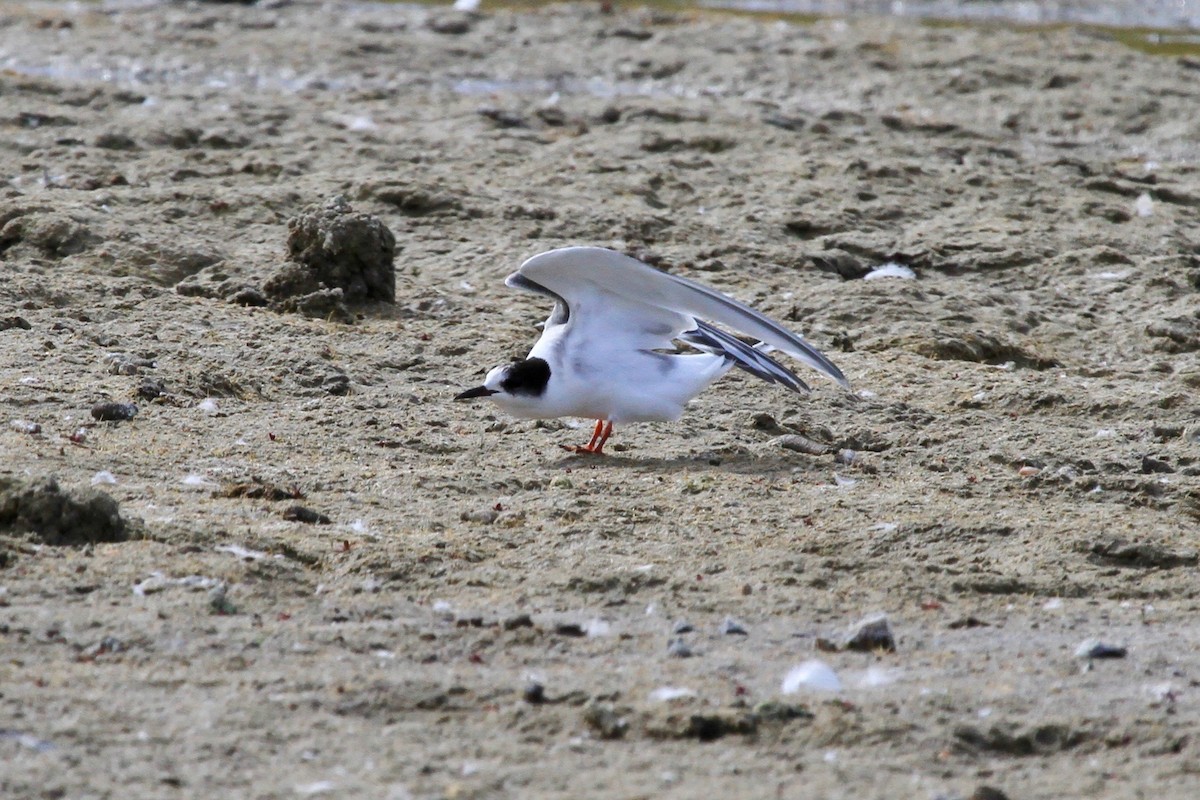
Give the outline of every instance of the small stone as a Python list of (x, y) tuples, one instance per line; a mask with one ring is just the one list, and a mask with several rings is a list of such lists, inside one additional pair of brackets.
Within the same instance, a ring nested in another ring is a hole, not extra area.
[(142, 369), (156, 369), (156, 362), (152, 359), (128, 355), (129, 354), (117, 353), (104, 358), (110, 374), (118, 375), (132, 375), (139, 374)]
[(136, 392), (139, 398), (148, 401), (152, 401), (167, 394), (166, 387), (162, 380), (156, 379), (145, 379), (139, 385)]
[(540, 704), (546, 702), (545, 690), (544, 686), (540, 681), (532, 680), (523, 688), (522, 697), (524, 701), (530, 704)]
[(611, 740), (623, 737), (629, 726), (628, 721), (616, 711), (612, 704), (602, 703), (591, 703), (585, 707), (583, 714), (585, 723), (596, 732), (601, 739)]
[(982, 785), (977, 787), (968, 800), (1009, 800), (1008, 796), (1000, 790), (986, 785)]
[(875, 652), (896, 652), (896, 643), (886, 615), (881, 614), (865, 618), (855, 625), (844, 643), (846, 649), (858, 651)]
[(237, 613), (237, 607), (227, 598), (228, 587), (226, 583), (221, 582), (210, 590), (208, 596), (208, 602), (211, 613), (219, 615), (231, 615)]
[(777, 437), (776, 441), (781, 448), (811, 455), (823, 455), (829, 452), (830, 448), (823, 444), (804, 436), (797, 434), (789, 434)]
[(776, 435), (781, 435), (786, 433), (786, 429), (784, 429), (770, 413), (761, 412), (754, 415), (751, 420), (751, 427), (757, 430), (761, 430)]
[(554, 634), (576, 638), (586, 636), (586, 631), (584, 627), (578, 623), (574, 622), (560, 622), (555, 625), (554, 630)]
[(839, 652), (841, 649), (837, 642), (826, 637), (817, 637), (815, 640), (814, 645), (817, 650), (823, 652)]
[(126, 645), (120, 640), (112, 636), (106, 636), (94, 645), (88, 648), (84, 652), (88, 657), (93, 658), (109, 653), (118, 653), (126, 649)]
[(499, 512), (492, 508), (485, 509), (475, 509), (462, 512), (459, 517), (461, 521), (487, 525), (494, 523), (499, 516)]
[(258, 288), (250, 286), (246, 286), (234, 291), (228, 298), (229, 302), (246, 307), (264, 307), (269, 305), (269, 300)]
[(719, 628), (720, 635), (736, 635), (747, 636), (748, 632), (743, 625), (732, 617), (725, 617)]
[(1176, 472), (1166, 461), (1148, 455), (1142, 457), (1141, 468), (1142, 474), (1168, 474)]
[(521, 628), (534, 626), (531, 616), (526, 613), (521, 613), (505, 619), (502, 623), (502, 628), (509, 631)]
[(681, 638), (674, 638), (668, 641), (667, 649), (669, 657), (680, 658), (687, 658), (692, 657), (694, 653), (690, 646)]
[(31, 435), (41, 434), (42, 429), (40, 424), (32, 421), (20, 419), (16, 419), (9, 422), (9, 427), (16, 432)]
[(677, 620), (672, 627), (672, 635), (678, 635), (695, 631), (694, 626), (686, 620)]
[(138, 412), (137, 405), (130, 403), (98, 403), (91, 408), (91, 416), (98, 421), (110, 421), (114, 422), (132, 420)]
[(15, 329), (31, 330), (31, 324), (22, 317), (14, 315), (0, 318), (0, 331)]
[(433, 32), (444, 35), (462, 35), (468, 33), (472, 26), (472, 16), (466, 13), (454, 12), (448, 12), (431, 16), (427, 21), (427, 27)]
[(331, 520), (328, 516), (309, 508), (299, 505), (293, 505), (284, 510), (282, 515), (283, 519), (291, 521), (296, 521), (308, 524), (330, 524)]
[(1126, 647), (1112, 645), (1097, 639), (1088, 639), (1081, 643), (1074, 652), (1077, 659), (1117, 659), (1126, 657), (1128, 651)]

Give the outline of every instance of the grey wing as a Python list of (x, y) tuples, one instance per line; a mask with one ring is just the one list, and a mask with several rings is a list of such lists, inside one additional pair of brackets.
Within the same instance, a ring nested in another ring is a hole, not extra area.
[(756, 311), (718, 291), (679, 277), (658, 271), (635, 259), (615, 251), (592, 247), (572, 247), (542, 253), (527, 260), (516, 273), (573, 302), (575, 297), (598, 290), (621, 297), (633, 304), (661, 307), (664, 311), (712, 321), (757, 338), (832, 378), (845, 388), (849, 388), (849, 383), (842, 372), (825, 356), (801, 337)]
[(697, 328), (680, 335), (679, 339), (704, 351), (724, 356), (734, 361), (736, 366), (770, 383), (778, 383), (798, 393), (805, 394), (810, 391), (810, 387), (790, 370), (769, 357), (763, 350), (745, 343), (733, 336), (702, 321), (697, 320)]
[(668, 349), (673, 347), (672, 342), (682, 332), (695, 326), (695, 321), (690, 315), (661, 305), (645, 302), (640, 298), (624, 292), (615, 292), (608, 286), (586, 281), (563, 280), (562, 276), (548, 275), (554, 288), (519, 271), (506, 277), (506, 285), (552, 298), (555, 302), (554, 309), (546, 322), (544, 333), (559, 326), (568, 326), (574, 340), (592, 342), (591, 347), (617, 354), (630, 351)]
[(564, 298), (553, 291), (523, 275), (519, 271), (511, 274), (505, 279), (505, 284), (509, 287), (531, 292), (551, 298), (555, 303), (550, 316), (546, 321), (546, 326), (561, 325), (566, 324), (570, 318), (570, 306)]

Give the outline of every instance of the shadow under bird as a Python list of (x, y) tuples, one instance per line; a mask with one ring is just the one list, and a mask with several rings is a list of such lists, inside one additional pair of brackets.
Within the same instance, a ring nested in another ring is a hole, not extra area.
[[(615, 423), (678, 420), (686, 403), (735, 366), (765, 380), (803, 394), (810, 390), (803, 380), (767, 354), (775, 351), (784, 352), (849, 389), (849, 383), (837, 366), (797, 334), (725, 294), (692, 281), (660, 271), (622, 253), (599, 247), (570, 247), (544, 252), (527, 260), (504, 281), (509, 286), (552, 298), (555, 305), (527, 359), (490, 369), (482, 385), (460, 393), (455, 399), (487, 398), (509, 414), (524, 418), (578, 417), (597, 420), (593, 434), (587, 445), (570, 448), (576, 452), (601, 454)], [(761, 341), (751, 345), (720, 328), (715, 323)], [(680, 352), (676, 343), (683, 343), (700, 352)]]

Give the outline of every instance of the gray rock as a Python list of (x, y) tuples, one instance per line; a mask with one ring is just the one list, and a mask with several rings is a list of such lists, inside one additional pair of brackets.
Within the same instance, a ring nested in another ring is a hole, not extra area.
[(880, 614), (865, 618), (855, 625), (844, 642), (844, 647), (850, 650), (872, 652), (895, 652), (896, 648), (895, 640), (886, 615)]
[(90, 412), (92, 417), (98, 421), (111, 422), (127, 421), (133, 419), (138, 412), (138, 408), (135, 404), (107, 402), (93, 405)]
[(1109, 644), (1097, 639), (1089, 639), (1082, 642), (1075, 651), (1076, 658), (1089, 660), (1096, 659), (1118, 659), (1126, 657), (1128, 651), (1126, 647)]
[(748, 632), (740, 622), (731, 617), (725, 617), (719, 628), (720, 635), (736, 635), (747, 636)]
[(672, 638), (668, 643), (667, 650), (669, 656), (677, 658), (688, 658), (694, 655), (693, 651), (686, 641), (680, 638)]

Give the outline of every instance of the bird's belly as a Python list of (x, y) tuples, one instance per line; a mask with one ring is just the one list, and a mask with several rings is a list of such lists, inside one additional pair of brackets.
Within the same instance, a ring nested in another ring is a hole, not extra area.
[(708, 355), (693, 355), (683, 356), (652, 353), (638, 353), (635, 358), (606, 364), (602, 370), (567, 370), (555, 391), (549, 391), (545, 406), (557, 410), (556, 416), (571, 416), (622, 422), (670, 421), (679, 419), (687, 402), (728, 369), (722, 358)]

